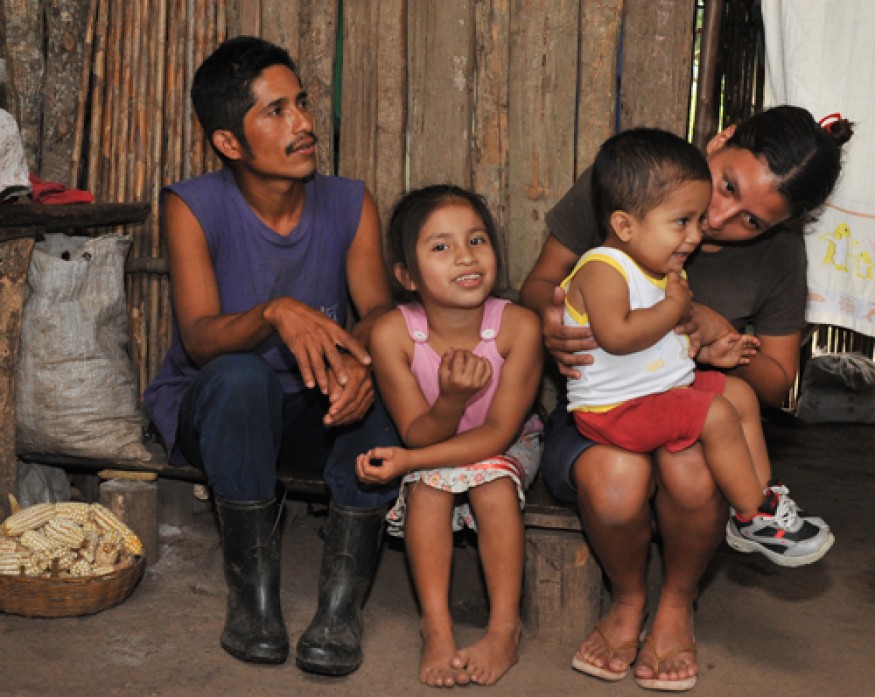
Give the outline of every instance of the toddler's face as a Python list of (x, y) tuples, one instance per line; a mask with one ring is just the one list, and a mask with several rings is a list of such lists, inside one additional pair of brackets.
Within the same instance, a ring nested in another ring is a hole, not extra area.
[(671, 271), (681, 272), (689, 256), (701, 242), (705, 216), (711, 195), (711, 184), (703, 181), (687, 181), (682, 184), (660, 204), (652, 209), (640, 220), (634, 220), (632, 233), (627, 252), (647, 271), (659, 279)]

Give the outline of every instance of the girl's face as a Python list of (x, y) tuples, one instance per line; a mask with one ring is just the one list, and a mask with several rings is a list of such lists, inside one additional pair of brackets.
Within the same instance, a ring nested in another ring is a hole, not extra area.
[(472, 206), (465, 202), (452, 200), (434, 211), (427, 219), (420, 232), (416, 247), (416, 256), (420, 279), (415, 280), (403, 266), (396, 265), (395, 273), (399, 281), (408, 290), (415, 291), (423, 303), (437, 304), (452, 308), (473, 308), (483, 304), (496, 282), (496, 260), (495, 251), (483, 222)]
[(711, 140), (707, 149), (709, 167), (711, 171), (713, 188), (704, 234), (706, 242), (720, 243), (750, 240), (788, 218), (790, 213), (789, 208), (783, 196), (777, 189), (778, 182), (765, 161), (746, 149), (725, 146), (724, 134), (733, 132), (733, 126)]

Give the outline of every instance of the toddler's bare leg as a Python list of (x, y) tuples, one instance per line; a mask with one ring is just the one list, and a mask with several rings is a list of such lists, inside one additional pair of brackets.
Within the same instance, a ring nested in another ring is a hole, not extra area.
[(720, 395), (715, 395), (704, 424), (700, 438), (708, 467), (720, 490), (739, 515), (745, 518), (755, 515), (764, 498), (763, 492), (745, 436), (740, 415), (728, 399)]
[(724, 396), (734, 407), (741, 419), (741, 426), (748, 446), (759, 483), (763, 490), (772, 477), (770, 461), (763, 431), (759, 402), (753, 389), (744, 381), (730, 376), (727, 380)]

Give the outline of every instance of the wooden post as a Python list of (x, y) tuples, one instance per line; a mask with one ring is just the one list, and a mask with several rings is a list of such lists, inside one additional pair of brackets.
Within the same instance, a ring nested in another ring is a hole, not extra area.
[(14, 492), (17, 470), (15, 439), (15, 366), (19, 343), (27, 273), (34, 244), (33, 237), (0, 242), (0, 521), (10, 514), (8, 494)]
[(110, 479), (100, 484), (100, 503), (108, 508), (133, 530), (143, 544), (147, 565), (150, 566), (158, 561), (159, 557), (157, 522), (157, 482), (125, 479)]
[(556, 642), (566, 646), (576, 645), (599, 619), (602, 585), (601, 571), (580, 531), (546, 530), (530, 528), (526, 531), (526, 549), (523, 612), (527, 630), (541, 641)]

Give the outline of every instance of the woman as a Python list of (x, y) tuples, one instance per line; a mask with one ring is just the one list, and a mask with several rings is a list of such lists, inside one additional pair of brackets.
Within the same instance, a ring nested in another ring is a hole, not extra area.
[[(610, 582), (613, 604), (575, 655), (575, 663), (608, 680), (622, 679), (637, 656), (636, 679), (643, 687), (671, 690), (691, 689), (698, 673), (692, 615), (699, 581), (721, 539), (727, 516), (726, 504), (709, 475), (698, 446), (672, 455), (660, 451), (652, 458), (589, 442), (579, 434), (561, 402), (549, 421), (541, 467), (546, 484), (557, 499), (578, 502), (586, 535)], [(841, 146), (853, 134), (849, 122), (839, 118), (822, 128), (804, 108), (784, 106), (767, 110), (738, 125), (730, 126), (712, 139), (706, 149), (713, 187), (702, 247), (687, 269), (695, 298), (712, 305), (712, 310), (697, 304), (694, 337), (707, 343), (719, 336), (752, 326), (761, 346), (751, 363), (733, 371), (753, 386), (763, 405), (779, 405), (795, 379), (805, 303), (805, 255), (801, 235), (773, 230), (779, 224), (801, 221), (823, 204), (835, 185), (841, 168)], [(588, 169), (546, 217), (550, 231), (539, 257), (521, 288), (521, 302), (542, 316), (545, 344), (565, 377), (577, 372), (589, 359), (574, 353), (595, 346), (587, 330), (562, 326), (563, 291), (558, 287), (583, 252), (599, 243)], [(646, 599), (645, 573), (651, 533), (650, 500), (653, 494), (664, 554), (664, 577), (648, 640), (638, 652)]]

